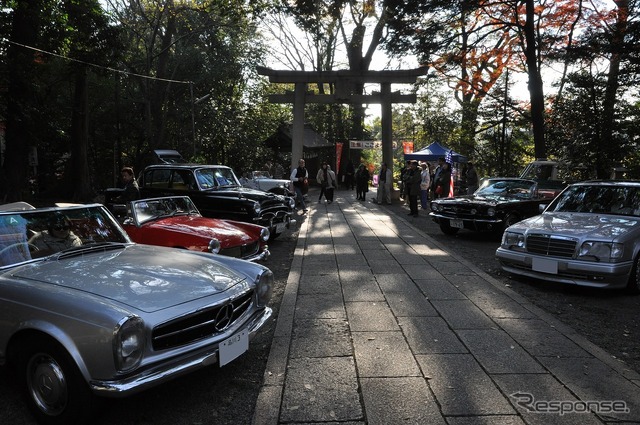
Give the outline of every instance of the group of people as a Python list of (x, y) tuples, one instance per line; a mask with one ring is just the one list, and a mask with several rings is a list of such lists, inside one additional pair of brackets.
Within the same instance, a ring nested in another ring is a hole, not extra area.
[[(409, 215), (418, 216), (418, 199), (423, 210), (428, 209), (428, 204), (430, 199), (452, 196), (451, 191), (451, 165), (447, 163), (444, 157), (440, 157), (436, 168), (432, 174), (429, 163), (413, 160), (407, 161), (406, 166), (401, 169), (401, 180), (400, 193), (401, 199), (408, 199), (410, 211)], [(327, 162), (323, 162), (316, 176), (316, 180), (321, 189), (318, 199), (318, 203), (322, 202), (323, 195), (328, 204), (333, 203), (334, 191), (338, 186), (336, 175)], [(378, 175), (378, 185), (377, 196), (374, 203), (391, 205), (391, 191), (393, 187), (393, 173), (386, 163), (382, 163)], [(293, 170), (290, 177), (295, 189), (297, 202), (302, 205), (303, 212), (307, 212), (304, 196), (307, 188), (309, 175), (305, 165), (304, 159), (300, 159), (298, 168)], [(365, 164), (360, 164), (352, 177), (356, 191), (356, 199), (364, 201), (368, 191), (371, 175)], [(474, 193), (478, 186), (478, 176), (473, 163), (469, 162), (465, 168), (464, 177), (466, 182), (468, 195)]]

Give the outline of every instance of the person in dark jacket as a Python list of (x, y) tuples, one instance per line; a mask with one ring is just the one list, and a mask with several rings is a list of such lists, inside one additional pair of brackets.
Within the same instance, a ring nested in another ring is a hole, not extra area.
[(405, 173), (405, 193), (409, 200), (410, 211), (409, 215), (416, 217), (418, 216), (418, 196), (420, 196), (421, 171), (418, 167), (418, 162), (414, 160), (410, 162), (410, 168)]
[(436, 175), (435, 180), (435, 197), (437, 198), (450, 197), (450, 189), (451, 177), (450, 164), (445, 162), (442, 166), (440, 172)]
[(371, 176), (364, 164), (360, 164), (355, 174), (355, 180), (356, 188), (357, 200), (365, 200), (366, 193), (368, 192), (368, 186), (370, 179), (371, 181)]
[(303, 209), (303, 213), (306, 213), (308, 211), (304, 200), (304, 195), (303, 190), (305, 190), (305, 186), (308, 185), (308, 171), (305, 166), (305, 160), (300, 158), (299, 162), (298, 167), (291, 172), (290, 179), (292, 182), (295, 191), (297, 203), (299, 203)]

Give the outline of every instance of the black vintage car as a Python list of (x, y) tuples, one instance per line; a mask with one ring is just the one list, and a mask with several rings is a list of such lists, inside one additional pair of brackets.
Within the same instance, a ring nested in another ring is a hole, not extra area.
[(523, 219), (540, 214), (541, 210), (540, 205), (548, 205), (553, 200), (553, 192), (539, 191), (537, 182), (533, 180), (517, 178), (491, 178), (484, 181), (479, 189), (472, 195), (467, 195), (450, 198), (442, 198), (432, 201), (430, 215), (433, 221), (437, 223), (444, 234), (455, 234), (461, 229), (483, 232), (492, 232), (497, 236), (502, 234), (505, 228)]
[(174, 163), (147, 166), (141, 174), (139, 183), (141, 195), (145, 197), (157, 197), (179, 195), (188, 195), (204, 217), (230, 219), (258, 224), (269, 228), (272, 238), (276, 237), (296, 221), (292, 219), (295, 203), (293, 198), (257, 190), (242, 187), (233, 171), (230, 167), (219, 165), (203, 165)]

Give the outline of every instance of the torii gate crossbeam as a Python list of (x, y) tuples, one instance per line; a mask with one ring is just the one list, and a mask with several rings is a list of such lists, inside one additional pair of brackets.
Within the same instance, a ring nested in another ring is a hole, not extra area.
[[(381, 104), (381, 115), (383, 160), (392, 168), (393, 162), (392, 131), (392, 103), (416, 103), (416, 94), (405, 95), (395, 92), (391, 92), (391, 84), (414, 84), (419, 76), (426, 75), (428, 68), (424, 67), (410, 70), (354, 71), (347, 70), (329, 71), (306, 71), (274, 70), (258, 66), (257, 71), (259, 75), (268, 76), (271, 83), (284, 83), (295, 84), (295, 89), (293, 93), (269, 95), (270, 103), (294, 103), (294, 119), (292, 133), (292, 146), (291, 169), (297, 168), (298, 159), (303, 157), (304, 113), (306, 103), (333, 103), (364, 104), (374, 103)], [(352, 94), (350, 88), (355, 84), (366, 84), (375, 83), (380, 84), (380, 92), (369, 95)], [(335, 84), (335, 94), (321, 95), (307, 92), (307, 84), (326, 84)]]

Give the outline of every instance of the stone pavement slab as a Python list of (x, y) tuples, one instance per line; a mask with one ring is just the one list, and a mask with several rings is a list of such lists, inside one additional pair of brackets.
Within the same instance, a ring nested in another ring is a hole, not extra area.
[(337, 191), (333, 205), (315, 204), (300, 222), (299, 239), (279, 312), (274, 338), (253, 420), (255, 425), (304, 424), (420, 424), (483, 425), (640, 423), (640, 374), (613, 361), (608, 354), (476, 267), (471, 261), (448, 251), (414, 225), (418, 221), (393, 213), (388, 207), (357, 201), (352, 191)]

